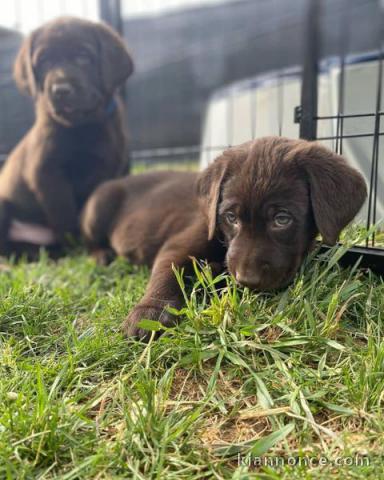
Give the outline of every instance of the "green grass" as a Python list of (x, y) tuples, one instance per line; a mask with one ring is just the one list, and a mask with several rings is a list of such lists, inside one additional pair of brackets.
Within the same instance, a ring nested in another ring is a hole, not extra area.
[[(144, 291), (148, 270), (133, 267), (119, 259), (108, 267), (100, 267), (80, 252), (54, 263), (43, 255), (38, 263), (3, 264), (0, 270), (0, 479), (117, 479), (130, 478), (145, 479), (258, 478), (273, 479), (384, 478), (383, 456), (384, 450), (384, 342), (382, 322), (384, 311), (384, 283), (371, 273), (352, 269), (341, 270), (335, 261), (343, 249), (335, 249), (320, 261), (312, 255), (301, 270), (294, 284), (284, 291), (271, 294), (256, 294), (237, 287), (230, 278), (213, 279), (207, 269), (199, 270), (186, 294), (187, 306), (179, 313), (186, 318), (179, 326), (166, 332), (158, 341), (146, 345), (121, 337), (119, 324)], [(280, 462), (277, 466), (258, 466), (261, 457), (265, 463)], [(296, 459), (297, 466), (287, 465)]]

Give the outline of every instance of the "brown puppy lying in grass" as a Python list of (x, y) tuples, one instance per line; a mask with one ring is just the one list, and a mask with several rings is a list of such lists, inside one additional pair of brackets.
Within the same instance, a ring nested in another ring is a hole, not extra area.
[(343, 228), (353, 219), (366, 198), (366, 187), (363, 177), (340, 157), (319, 144), (276, 137), (267, 137), (228, 149), (201, 173), (155, 172), (106, 182), (97, 189), (87, 202), (82, 219), (82, 227), (85, 237), (96, 255), (103, 255), (110, 247), (118, 254), (135, 263), (152, 265), (152, 273), (145, 295), (129, 315), (123, 326), (126, 334), (148, 339), (148, 332), (138, 328), (141, 319), (158, 320), (169, 327), (175, 319), (167, 310), (167, 306), (180, 308), (183, 300), (171, 264), (188, 269), (191, 265), (191, 257), (225, 265), (240, 284), (258, 290), (269, 290), (286, 286), (293, 278), (319, 231), (327, 245), (334, 244)]
[(118, 88), (132, 72), (133, 66), (131, 58), (122, 40), (108, 26), (80, 19), (65, 17), (48, 23), (35, 31), (24, 41), (15, 63), (14, 70), (15, 80), (21, 90), (33, 97), (36, 107), (36, 122), (9, 156), (0, 173), (0, 254), (6, 254), (28, 250), (30, 242), (30, 252), (39, 251), (31, 245), (62, 244), (67, 234), (77, 234), (79, 230), (79, 214), (86, 200), (95, 187), (103, 181), (117, 176), (121, 173), (127, 152), (123, 108), (116, 94)]

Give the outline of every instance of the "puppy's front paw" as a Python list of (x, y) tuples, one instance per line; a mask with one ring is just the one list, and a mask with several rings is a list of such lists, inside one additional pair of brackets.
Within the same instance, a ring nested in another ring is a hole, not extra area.
[[(122, 328), (123, 334), (128, 337), (134, 337), (147, 343), (151, 337), (152, 333), (150, 330), (146, 330), (140, 327), (139, 325), (142, 320), (150, 320), (157, 321), (167, 327), (174, 325), (176, 320), (174, 316), (168, 312), (167, 313), (166, 307), (158, 307), (150, 305), (137, 305), (131, 312), (123, 323)], [(155, 338), (159, 337), (164, 332), (161, 330), (155, 332)]]
[(115, 259), (116, 255), (113, 250), (109, 248), (104, 248), (106, 249), (99, 248), (101, 249), (93, 249), (91, 253), (91, 255), (99, 266), (108, 266)]

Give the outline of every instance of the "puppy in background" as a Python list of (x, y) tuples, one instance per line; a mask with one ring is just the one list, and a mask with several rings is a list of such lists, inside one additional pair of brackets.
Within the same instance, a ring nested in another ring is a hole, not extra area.
[(121, 38), (109, 26), (75, 18), (63, 17), (38, 28), (24, 42), (14, 64), (14, 77), (21, 91), (33, 97), (36, 109), (36, 120), (31, 129), (11, 153), (0, 173), (0, 254), (7, 254), (43, 245), (63, 245), (68, 234), (76, 236), (79, 232), (79, 212), (94, 188), (103, 181), (120, 175), (127, 157), (127, 145), (123, 106), (117, 95), (117, 90), (133, 72), (132, 60)]
[(82, 218), (82, 227), (85, 238), (99, 259), (111, 248), (118, 254), (133, 262), (152, 266), (152, 274), (144, 296), (128, 317), (123, 326), (125, 334), (147, 339), (149, 334), (138, 326), (141, 319), (157, 320), (166, 325), (172, 325), (175, 319), (167, 310), (168, 306), (181, 308), (183, 299), (172, 269), (172, 265), (191, 271), (191, 257), (226, 266), (239, 284), (263, 291), (284, 287), (291, 282), (319, 231), (325, 244), (331, 245), (336, 242), (341, 231), (355, 216), (366, 198), (366, 187), (363, 177), (341, 157), (317, 143), (278, 137), (266, 137), (227, 150), (200, 174), (176, 172), (151, 173), (109, 181), (98, 187), (87, 202)]

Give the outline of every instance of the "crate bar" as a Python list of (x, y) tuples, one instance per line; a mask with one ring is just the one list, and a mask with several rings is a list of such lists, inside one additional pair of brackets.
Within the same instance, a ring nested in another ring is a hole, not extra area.
[(345, 15), (340, 17), (341, 23), (339, 31), (340, 33), (340, 51), (339, 55), (340, 71), (338, 82), (338, 106), (336, 130), (336, 144), (335, 148), (336, 152), (342, 155), (343, 151), (344, 113), (344, 109), (345, 97), (344, 93), (345, 85), (345, 65), (346, 67), (345, 59), (349, 41), (349, 37), (350, 31), (349, 27), (350, 17), (350, 10), (348, 7), (348, 0), (343, 0), (342, 5)]
[(121, 9), (121, 0), (99, 0), (99, 9), (100, 17), (103, 21), (107, 23), (122, 36), (124, 35), (123, 26), (122, 16)]
[[(121, 0), (98, 0), (99, 14), (101, 19), (108, 24), (124, 39), (124, 26), (122, 14), (122, 9)], [(127, 88), (125, 82), (118, 90), (120, 97), (126, 106), (127, 104)], [(126, 156), (126, 169), (125, 173), (130, 173), (131, 157), (131, 151), (129, 147)]]
[[(371, 169), (369, 195), (368, 211), (367, 220), (367, 229), (370, 227), (371, 223), (375, 224), (376, 222), (377, 194), (378, 196), (378, 173), (379, 153), (380, 131), (380, 122), (381, 118), (380, 116), (382, 92), (383, 64), (383, 29), (381, 25), (379, 33), (380, 49), (378, 68), (376, 102), (375, 121)], [(372, 246), (375, 246), (375, 232), (372, 233)], [(380, 19), (383, 20), (383, 10), (380, 8)]]
[(382, 116), (384, 113), (383, 111), (380, 111), (376, 113), (368, 113), (348, 114), (333, 115), (325, 116), (318, 116), (314, 118), (317, 120), (329, 120), (341, 118), (345, 118), (349, 119), (352, 118), (371, 117), (375, 117), (378, 115)]
[[(375, 135), (374, 133), (363, 133), (361, 134), (347, 134), (343, 135), (343, 139), (350, 138), (365, 138), (374, 137)], [(336, 135), (334, 136), (329, 136), (321, 137), (317, 137), (317, 140), (323, 140), (321, 141), (330, 140), (336, 140), (341, 137)], [(384, 134), (384, 132), (381, 132), (377, 134), (379, 136), (383, 136)]]
[(307, 140), (315, 140), (317, 135), (317, 123), (316, 119), (317, 115), (318, 91), (318, 69), (319, 47), (319, 20), (320, 6), (318, 0), (309, 0), (306, 21), (306, 45), (305, 54), (302, 77), (301, 102), (300, 137)]

